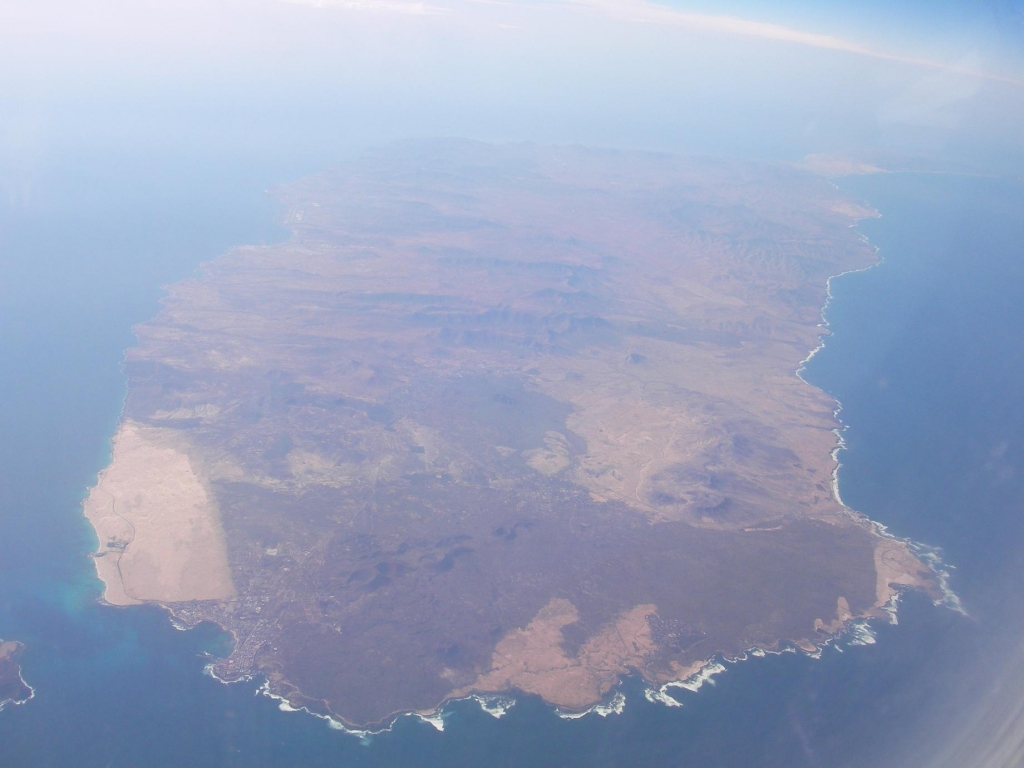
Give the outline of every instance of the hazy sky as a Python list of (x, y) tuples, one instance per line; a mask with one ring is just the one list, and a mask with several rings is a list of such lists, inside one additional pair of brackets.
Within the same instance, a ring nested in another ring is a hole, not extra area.
[[(0, 253), (9, 304), (24, 293), (26, 305), (44, 293), (41, 286), (24, 289), (30, 272), (62, 292), (47, 308), (81, 300), (103, 304), (129, 300), (135, 283), (90, 270), (87, 252), (126, 237), (124, 271), (129, 274), (158, 233), (143, 214), (130, 209), (120, 220), (110, 214), (134, 195), (162, 208), (205, 204), (248, 187), (287, 181), (366, 147), (395, 139), (436, 136), (589, 144), (797, 160), (809, 153), (847, 153), (887, 166), (1024, 175), (1024, 0), (860, 0), (856, 2), (711, 0), (282, 0), (0, 0), (0, 212), (32, 234), (56, 227), (76, 229), (85, 255), (26, 250), (33, 259), (51, 258), (53, 270), (17, 270), (24, 252)], [(1006, 673), (1013, 684), (977, 714), (990, 730), (1024, 731), (1023, 651)], [(965, 765), (964, 754), (979, 754), (978, 741), (955, 741), (944, 766)], [(194, 226), (195, 216), (167, 216), (165, 226)], [(89, 220), (106, 218), (105, 240), (88, 229)], [(184, 276), (152, 266), (160, 280)], [(83, 283), (103, 288), (88, 296)], [(230, 216), (214, 209), (210, 221)]]
[(1024, 123), (1024, 13), (1022, 3), (946, 2), (771, 3), (622, 0), (186, 0), (165, 3), (154, 0), (3, 0), (0, 4), (0, 145), (5, 179), (23, 172), (40, 154), (106, 142), (147, 152), (157, 149), (303, 155), (309, 163), (392, 138), (439, 135), (645, 147), (786, 159), (812, 152), (851, 152), (902, 164), (921, 157), (933, 165), (963, 163), (975, 169), (1022, 172), (1024, 155), (1019, 126)]

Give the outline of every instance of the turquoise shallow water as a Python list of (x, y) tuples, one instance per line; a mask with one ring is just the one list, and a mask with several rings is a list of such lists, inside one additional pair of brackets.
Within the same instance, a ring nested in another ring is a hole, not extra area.
[(125, 386), (118, 360), (132, 340), (130, 326), (155, 313), (162, 283), (180, 279), (231, 244), (280, 238), (264, 186), (297, 173), (279, 168), (261, 174), (212, 159), (161, 168), (84, 161), (43, 180), (30, 205), (18, 200), (0, 212), (0, 361), (0, 635), (25, 641), (24, 677), (38, 690), (33, 702), (0, 713), (0, 753), (3, 765), (131, 766), (211, 765), (761, 765), (899, 765), (938, 744), (936, 734), (954, 733), (963, 710), (985, 696), (1015, 641), (1024, 613), (1015, 589), (1024, 568), (1024, 477), (1021, 460), (1024, 408), (1016, 396), (1024, 371), (1017, 292), (1024, 276), (1024, 187), (1018, 182), (948, 176), (901, 175), (845, 180), (843, 185), (885, 214), (860, 226), (887, 259), (882, 266), (835, 280), (828, 315), (834, 334), (808, 367), (807, 378), (840, 398), (848, 429), (840, 479), (844, 500), (903, 534), (942, 548), (971, 619), (934, 607), (917, 595), (905, 600), (898, 626), (878, 626), (876, 644), (827, 650), (818, 661), (790, 654), (738, 664), (673, 709), (648, 703), (636, 681), (626, 681), (624, 713), (565, 722), (536, 700), (524, 699), (498, 721), (467, 701), (446, 709), (444, 732), (406, 717), (391, 732), (362, 741), (301, 713), (286, 713), (257, 692), (258, 681), (225, 686), (203, 675), (203, 653), (223, 648), (225, 638), (211, 626), (178, 633), (158, 609), (112, 609), (95, 603), (99, 589), (87, 556), (95, 542), (78, 509), (85, 490), (104, 463)]

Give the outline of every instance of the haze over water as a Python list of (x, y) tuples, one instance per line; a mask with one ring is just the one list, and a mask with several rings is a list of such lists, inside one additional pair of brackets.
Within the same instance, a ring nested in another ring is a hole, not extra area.
[(901, 764), (913, 750), (962, 725), (961, 712), (986, 705), (995, 670), (1012, 670), (1023, 611), (1010, 586), (1019, 583), (1024, 530), (1019, 514), (1024, 479), (1019, 473), (1024, 407), (1016, 398), (1024, 362), (1018, 353), (1023, 321), (1013, 313), (1022, 274), (1019, 243), (1024, 241), (1024, 188), (1020, 182), (956, 176), (893, 175), (843, 180), (842, 186), (882, 210), (884, 217), (860, 225), (887, 261), (874, 269), (835, 280), (828, 316), (834, 333), (807, 371), (807, 378), (842, 400), (847, 444), (840, 479), (844, 501), (901, 534), (943, 548), (970, 620), (910, 596), (901, 610), (899, 627), (877, 626), (877, 644), (826, 651), (818, 662), (793, 653), (739, 664), (673, 709), (645, 702), (638, 684), (626, 682), (627, 707), (621, 715), (566, 721), (535, 700), (523, 700), (498, 721), (467, 701), (448, 708), (444, 733), (409, 717), (365, 743), (302, 714), (279, 712), (275, 701), (256, 695), (258, 681), (225, 686), (203, 675), (201, 652), (223, 650), (225, 639), (212, 626), (179, 633), (156, 608), (117, 610), (96, 604), (100, 588), (87, 555), (95, 545), (78, 504), (108, 458), (109, 441), (125, 389), (119, 363), (133, 324), (154, 315), (163, 284), (180, 279), (230, 245), (285, 237), (263, 188), (316, 169), (307, 162), (267, 162), (264, 169), (228, 161), (134, 163), (96, 157), (70, 160), (38, 183), (31, 203), (13, 202), (0, 213), (0, 251), (3, 263), (0, 408), (0, 635), (25, 641), (24, 673), (37, 698), (0, 714), (4, 762), (14, 765), (274, 765), (401, 764), (594, 765), (609, 764), (772, 765)]

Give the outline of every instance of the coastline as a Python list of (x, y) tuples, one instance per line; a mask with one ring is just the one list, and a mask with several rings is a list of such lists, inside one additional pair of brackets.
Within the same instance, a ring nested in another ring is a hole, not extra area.
[[(96, 577), (103, 587), (99, 600), (105, 605), (123, 607), (142, 603), (128, 595), (119, 571), (120, 560), (123, 552), (114, 552), (112, 548), (105, 550), (100, 525), (100, 511), (106, 504), (101, 505), (95, 500), (95, 496), (103, 492), (103, 484), (114, 463), (117, 443), (122, 432), (123, 416), (119, 415), (113, 435), (109, 439), (109, 451), (107, 464), (97, 473), (96, 483), (87, 490), (86, 496), (81, 503), (83, 516), (92, 530), (96, 539), (96, 545), (88, 555), (93, 563)], [(123, 519), (114, 508), (114, 497), (108, 493), (111, 514)], [(112, 599), (115, 591), (121, 593), (116, 599)]]
[[(865, 644), (873, 642), (868, 622), (885, 614), (895, 624), (898, 599), (903, 590), (914, 585), (901, 585), (892, 588), (885, 600), (871, 609), (873, 613), (847, 618), (834, 632), (826, 633), (823, 640), (780, 641), (769, 648), (751, 648), (734, 657), (715, 655), (688, 668), (697, 670), (679, 680), (647, 685), (650, 700), (673, 706), (683, 706), (668, 692), (673, 689), (684, 689), (696, 692), (706, 683), (714, 684), (714, 677), (727, 669), (727, 665), (754, 658), (798, 651), (813, 658), (820, 657), (822, 649), (846, 636), (864, 641), (850, 644)], [(443, 700), (433, 711), (402, 711), (394, 713), (383, 720), (387, 725), (378, 730), (358, 728), (332, 716), (315, 712), (304, 706), (296, 706), (285, 697), (271, 691), (271, 681), (265, 676), (259, 692), (278, 700), (281, 711), (304, 711), (328, 722), (329, 727), (365, 738), (389, 730), (400, 717), (416, 717), (440, 731), (444, 729), (444, 710), (449, 703), (471, 699), (477, 702), (485, 712), (501, 718), (514, 704), (516, 694), (490, 696), (475, 693)], [(927, 564), (944, 589), (948, 592), (948, 574), (937, 569), (941, 559), (936, 551), (889, 533), (885, 526), (846, 506), (840, 496), (838, 473), (841, 466), (838, 455), (846, 447), (843, 432), (846, 428), (840, 417), (842, 404), (836, 398), (833, 416), (838, 425), (832, 430), (838, 441), (832, 452), (832, 495), (846, 513), (881, 539), (906, 548), (915, 554), (926, 550), (935, 554)], [(550, 703), (559, 718), (577, 719), (593, 713), (603, 717), (621, 712), (626, 702), (620, 690), (621, 678), (604, 701), (577, 712), (563, 710)], [(811, 386), (802, 376), (807, 364), (825, 345), (829, 332), (826, 311), (832, 299), (832, 280), (845, 275), (865, 271), (883, 263), (880, 255), (877, 261), (863, 268), (846, 271), (830, 277), (826, 280), (826, 298), (821, 311), (820, 342), (797, 367), (796, 375)], [(170, 613), (175, 629), (190, 628), (176, 616), (173, 602), (145, 598), (128, 603), (112, 602), (103, 597), (108, 604), (124, 605), (148, 602), (157, 604)], [(123, 406), (116, 433), (112, 439), (111, 466), (114, 460), (114, 448), (124, 424)], [(213, 673), (212, 664), (208, 667), (210, 676), (223, 683), (254, 679), (255, 675), (243, 675), (234, 680), (224, 680)], [(98, 474), (96, 490), (102, 485), (108, 466)], [(110, 584), (99, 572), (99, 558), (94, 558), (99, 578), (109, 588)], [(943, 601), (960, 602), (950, 591)], [(492, 704), (493, 700), (509, 701), (509, 704)], [(880, 250), (872, 245), (877, 255)]]
[[(35, 698), (36, 691), (24, 678), (19, 659), (25, 647), (23, 643), (17, 641), (0, 639), (0, 673), (9, 672), (15, 673), (9, 676), (12, 684), (20, 687), (18, 694), (0, 699), (0, 713), (7, 705), (18, 706), (23, 705)], [(1, 675), (0, 682), (4, 682)]]
[[(122, 378), (123, 392), (117, 414), (112, 424), (107, 443), (107, 449), (99, 469), (96, 473), (94, 484), (85, 488), (85, 493), (80, 502), (81, 515), (92, 534), (95, 542), (85, 555), (92, 561), (94, 576), (101, 586), (100, 593), (96, 598), (97, 603), (110, 607), (125, 607), (106, 600), (106, 593), (109, 585), (103, 576), (96, 554), (102, 549), (103, 545), (99, 530), (91, 518), (88, 505), (93, 493), (101, 487), (105, 475), (114, 462), (114, 450), (126, 412), (129, 380), (126, 370), (125, 364), (131, 345), (121, 350), (119, 368)], [(138, 338), (133, 329), (134, 345), (138, 345)]]
[(174, 432), (122, 418), (111, 441), (111, 461), (99, 474), (83, 504), (83, 513), (96, 532), (98, 549), (91, 555), (104, 588), (103, 599), (109, 604), (124, 606), (148, 602), (161, 604), (200, 600), (230, 599), (234, 594), (223, 532), (214, 498), (201, 471), (189, 456), (189, 446)]
[[(821, 640), (780, 641), (773, 647), (752, 647), (735, 656), (716, 654), (694, 665), (695, 671), (683, 678), (656, 684), (645, 681), (644, 696), (648, 701), (671, 707), (681, 707), (683, 703), (670, 694), (673, 689), (697, 692), (706, 684), (715, 685), (714, 678), (733, 665), (755, 658), (792, 653), (799, 653), (813, 659), (820, 659), (824, 650), (832, 647), (872, 645), (877, 641), (870, 622), (883, 618), (891, 624), (897, 624), (898, 603), (904, 591), (923, 587), (924, 583), (890, 583), (884, 599), (879, 599), (870, 611), (844, 619), (834, 631), (825, 632)], [(834, 499), (855, 522), (868, 528), (880, 539), (879, 549), (887, 542), (904, 549), (923, 564), (937, 583), (939, 596), (933, 596), (933, 603), (967, 615), (958, 597), (949, 586), (949, 573), (937, 548), (892, 534), (885, 525), (847, 506), (842, 500), (839, 483), (840, 453), (847, 448), (843, 433), (849, 427), (841, 420), (842, 402), (826, 392), (835, 402), (834, 411), (836, 444), (831, 453), (833, 464), (831, 490)], [(452, 703), (475, 699), (491, 716), (500, 717), (515, 704), (517, 691), (510, 691), (497, 696), (512, 702), (495, 714), (483, 705), (483, 694), (471, 693), (467, 696), (447, 698), (429, 712), (396, 712), (385, 719), (386, 725), (378, 730), (355, 727), (329, 715), (318, 714), (305, 707), (295, 707), (284, 697), (270, 691), (269, 680), (260, 688), (260, 692), (279, 701), (282, 711), (304, 711), (327, 721), (330, 727), (364, 738), (391, 730), (395, 722), (404, 716), (417, 718), (442, 731), (445, 708)], [(834, 274), (826, 280), (825, 300), (821, 308), (820, 341), (798, 365), (795, 375), (811, 387), (825, 392), (803, 377), (807, 364), (824, 348), (831, 333), (826, 311), (833, 300), (832, 281), (847, 275), (860, 273), (882, 265), (884, 261), (880, 249), (861, 232), (856, 232), (862, 241), (873, 249), (877, 258), (871, 265)], [(621, 678), (604, 700), (579, 711), (567, 710), (549, 702), (545, 702), (560, 719), (574, 720), (593, 714), (603, 717), (622, 713), (627, 703), (621, 689)], [(857, 217), (849, 227), (854, 230), (862, 220), (882, 217), (881, 213), (868, 206), (871, 215)]]
[[(834, 464), (832, 472), (832, 494), (837, 503), (855, 520), (870, 527), (879, 538), (906, 546), (910, 552), (927, 566), (936, 580), (941, 597), (933, 600), (936, 606), (940, 605), (967, 616), (959, 597), (950, 587), (949, 566), (943, 562), (940, 548), (893, 534), (889, 531), (887, 526), (846, 505), (841, 496), (839, 475), (842, 465), (839, 455), (847, 448), (844, 433), (849, 425), (844, 423), (841, 416), (843, 406), (841, 401), (806, 379), (803, 374), (808, 364), (827, 344), (827, 339), (831, 334), (827, 312), (834, 299), (832, 288), (833, 281), (848, 275), (862, 273), (884, 265), (885, 259), (879, 247), (871, 242), (863, 232), (857, 231), (857, 235), (874, 250), (878, 258), (874, 263), (859, 269), (848, 270), (829, 277), (826, 282), (826, 298), (821, 310), (821, 321), (818, 326), (823, 330), (820, 342), (800, 363), (795, 373), (801, 380), (832, 398), (836, 404), (832, 415), (838, 425), (832, 430), (838, 440), (831, 454)], [(888, 614), (891, 623), (897, 624), (897, 606), (899, 595), (898, 590), (883, 606), (877, 606)], [(880, 218), (884, 215), (866, 203), (864, 208), (874, 214), (856, 218), (849, 228), (856, 230), (862, 221)], [(834, 188), (841, 190), (838, 184), (830, 182)]]
[[(878, 617), (855, 617), (844, 623), (843, 627), (810, 648), (791, 642), (780, 643), (778, 648), (751, 647), (737, 656), (716, 655), (700, 664), (694, 673), (681, 679), (655, 684), (643, 681), (643, 696), (649, 702), (672, 708), (682, 707), (686, 704), (672, 694), (672, 690), (698, 693), (704, 685), (716, 685), (715, 678), (733, 666), (754, 659), (793, 653), (817, 660), (829, 646), (842, 653), (844, 647), (853, 647), (876, 644), (876, 636), (871, 627), (871, 622)], [(514, 689), (498, 695), (473, 693), (465, 696), (447, 698), (431, 710), (396, 712), (381, 721), (379, 728), (374, 725), (362, 727), (347, 722), (337, 716), (313, 711), (308, 706), (292, 704), (286, 697), (272, 691), (269, 680), (265, 676), (256, 693), (277, 701), (279, 711), (303, 713), (324, 721), (328, 728), (354, 736), (367, 743), (374, 736), (392, 732), (398, 720), (409, 718), (428, 724), (441, 733), (445, 730), (445, 719), (451, 714), (450, 705), (472, 701), (484, 712), (496, 719), (502, 719), (518, 702), (518, 697), (528, 695)], [(548, 702), (543, 703), (561, 720), (577, 720), (593, 715), (604, 718), (623, 713), (629, 701), (621, 689), (628, 675), (623, 675), (604, 700), (579, 711), (566, 710)], [(216, 675), (211, 662), (204, 669), (204, 674), (225, 685), (256, 679), (253, 674), (233, 680), (224, 680)], [(891, 613), (895, 625), (895, 598)]]

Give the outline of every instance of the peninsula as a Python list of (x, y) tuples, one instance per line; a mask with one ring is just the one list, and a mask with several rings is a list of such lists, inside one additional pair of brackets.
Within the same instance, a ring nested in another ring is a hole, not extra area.
[(690, 677), (718, 653), (735, 657), (752, 648), (813, 650), (855, 619), (880, 616), (902, 588), (938, 589), (932, 574), (908, 548), (841, 504), (834, 491), (836, 403), (796, 374), (825, 332), (820, 321), (829, 276), (873, 265), (877, 256), (850, 225), (872, 213), (805, 169), (581, 148), (438, 141), (398, 145), (277, 190), (292, 237), (280, 245), (236, 247), (169, 289), (160, 314), (137, 328), (138, 345), (127, 352), (128, 395), (108, 466), (84, 505), (100, 541), (95, 561), (110, 604), (160, 603), (187, 625), (210, 619), (232, 632), (237, 644), (213, 670), (224, 681), (265, 674), (271, 693), (349, 724), (377, 724), (402, 711), (431, 711), (448, 698), (520, 690), (576, 712), (604, 700), (624, 673), (637, 673), (653, 686)]

